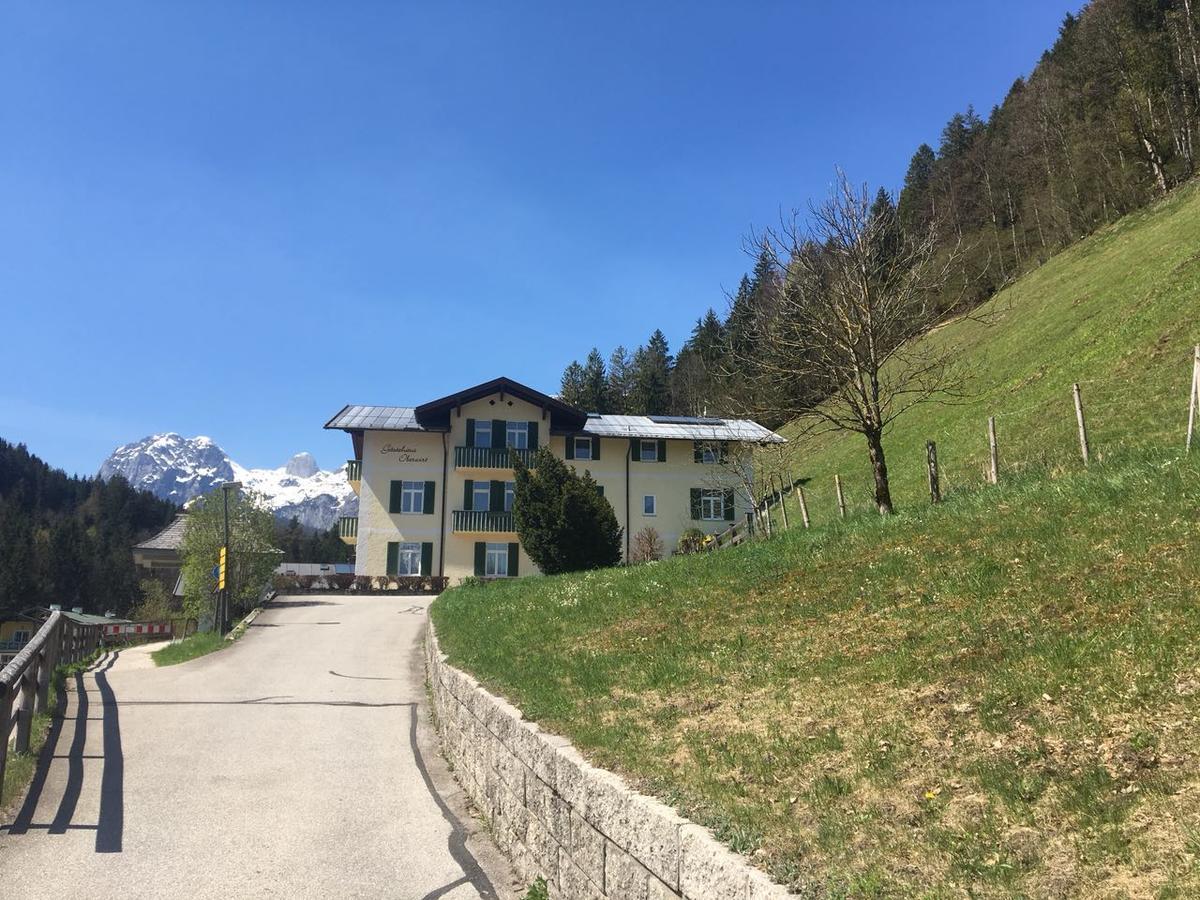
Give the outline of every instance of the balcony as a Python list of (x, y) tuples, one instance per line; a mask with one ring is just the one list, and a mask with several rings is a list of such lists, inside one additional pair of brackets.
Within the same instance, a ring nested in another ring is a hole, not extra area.
[(338, 523), (339, 531), (339, 535), (342, 541), (351, 545), (356, 544), (358, 532), (358, 517), (340, 517)]
[(453, 532), (458, 533), (512, 533), (516, 530), (512, 511), (453, 510)]
[(360, 493), (362, 466), (362, 460), (358, 459), (352, 459), (347, 461), (347, 478), (349, 482), (356, 494)]
[(502, 447), (476, 447), (456, 446), (455, 451), (455, 468), (498, 469), (512, 469), (510, 453), (516, 454), (526, 466), (534, 466), (535, 450)]

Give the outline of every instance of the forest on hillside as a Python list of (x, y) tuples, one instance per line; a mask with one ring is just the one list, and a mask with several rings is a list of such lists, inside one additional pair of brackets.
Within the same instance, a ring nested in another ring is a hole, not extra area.
[(139, 573), (133, 562), (131, 547), (164, 527), (178, 511), (174, 504), (132, 488), (124, 478), (101, 479), (72, 476), (45, 463), (21, 445), (0, 440), (0, 614), (18, 612), (30, 607), (58, 604), (65, 608), (82, 607), (86, 612), (123, 614), (140, 599)]
[[(918, 304), (922, 319), (892, 332), (897, 342), (953, 313), (981, 303), (1009, 282), (1082, 237), (1161, 196), (1195, 174), (1200, 125), (1200, 26), (1196, 0), (1093, 0), (1078, 13), (1066, 15), (1057, 38), (1028, 77), (1017, 78), (1002, 102), (983, 116), (971, 106), (950, 116), (935, 144), (924, 143), (913, 152), (899, 195), (870, 191), (859, 236), (870, 232), (884, 245), (930, 241), (931, 257), (944, 263), (949, 276), (925, 287), (941, 296)], [(836, 389), (830, 369), (782, 365), (768, 357), (783, 350), (803, 354), (807, 343), (819, 344), (815, 321), (795, 321), (803, 305), (787, 298), (799, 279), (821, 271), (807, 258), (825, 251), (815, 234), (753, 234), (746, 241), (755, 265), (724, 303), (703, 313), (676, 355), (660, 328), (632, 352), (619, 346), (606, 358), (597, 347), (562, 373), (561, 396), (566, 401), (595, 412), (751, 415), (773, 428), (820, 404)], [(850, 355), (868, 352), (852, 345)]]

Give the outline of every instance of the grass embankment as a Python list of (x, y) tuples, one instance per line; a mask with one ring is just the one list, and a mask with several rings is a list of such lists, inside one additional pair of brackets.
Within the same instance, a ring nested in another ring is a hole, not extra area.
[[(991, 324), (954, 322), (928, 338), (961, 346), (973, 398), (961, 405), (924, 407), (900, 422), (886, 440), (900, 514), (884, 521), (870, 511), (870, 476), (861, 439), (829, 437), (801, 444), (794, 471), (807, 477), (816, 526), (762, 543), (640, 567), (450, 590), (432, 606), (444, 651), (548, 728), (567, 735), (598, 763), (616, 769), (702, 823), (784, 881), (818, 895), (1192, 896), (1200, 892), (1200, 525), (1200, 455), (1180, 460), (1192, 344), (1199, 340), (1200, 190), (1191, 188), (1062, 254), (996, 299)], [(1083, 382), (1096, 461), (1087, 471), (1078, 460), (1070, 393), (1072, 381)], [(938, 440), (949, 502), (931, 509), (925, 495), (924, 443)], [(988, 414), (999, 418), (1003, 483), (982, 488)], [(839, 523), (831, 491), (835, 471), (847, 481), (855, 517)]]
[(178, 641), (173, 641), (161, 648), (152, 652), (151, 657), (157, 666), (168, 666), (182, 663), (222, 649), (230, 645), (219, 633), (211, 632), (199, 632)]

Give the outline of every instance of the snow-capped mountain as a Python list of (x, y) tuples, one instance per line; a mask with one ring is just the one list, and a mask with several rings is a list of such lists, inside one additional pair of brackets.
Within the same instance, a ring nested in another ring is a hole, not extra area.
[(228, 481), (240, 481), (248, 489), (263, 494), (279, 518), (289, 519), (294, 516), (305, 526), (328, 529), (341, 516), (357, 515), (357, 499), (347, 479), (345, 467), (332, 471), (321, 470), (312, 455), (306, 452), (296, 454), (283, 466), (274, 469), (246, 468), (233, 461), (211, 438), (203, 436), (188, 438), (173, 432), (150, 436), (118, 448), (101, 465), (99, 476), (106, 479), (121, 474), (134, 486), (181, 504)]

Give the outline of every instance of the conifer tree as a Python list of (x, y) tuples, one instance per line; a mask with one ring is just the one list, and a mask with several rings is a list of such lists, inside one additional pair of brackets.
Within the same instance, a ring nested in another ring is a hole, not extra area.
[(576, 361), (572, 361), (564, 371), (561, 381), (559, 396), (561, 401), (570, 405), (582, 408), (586, 405), (586, 389), (584, 371), (583, 367)]

